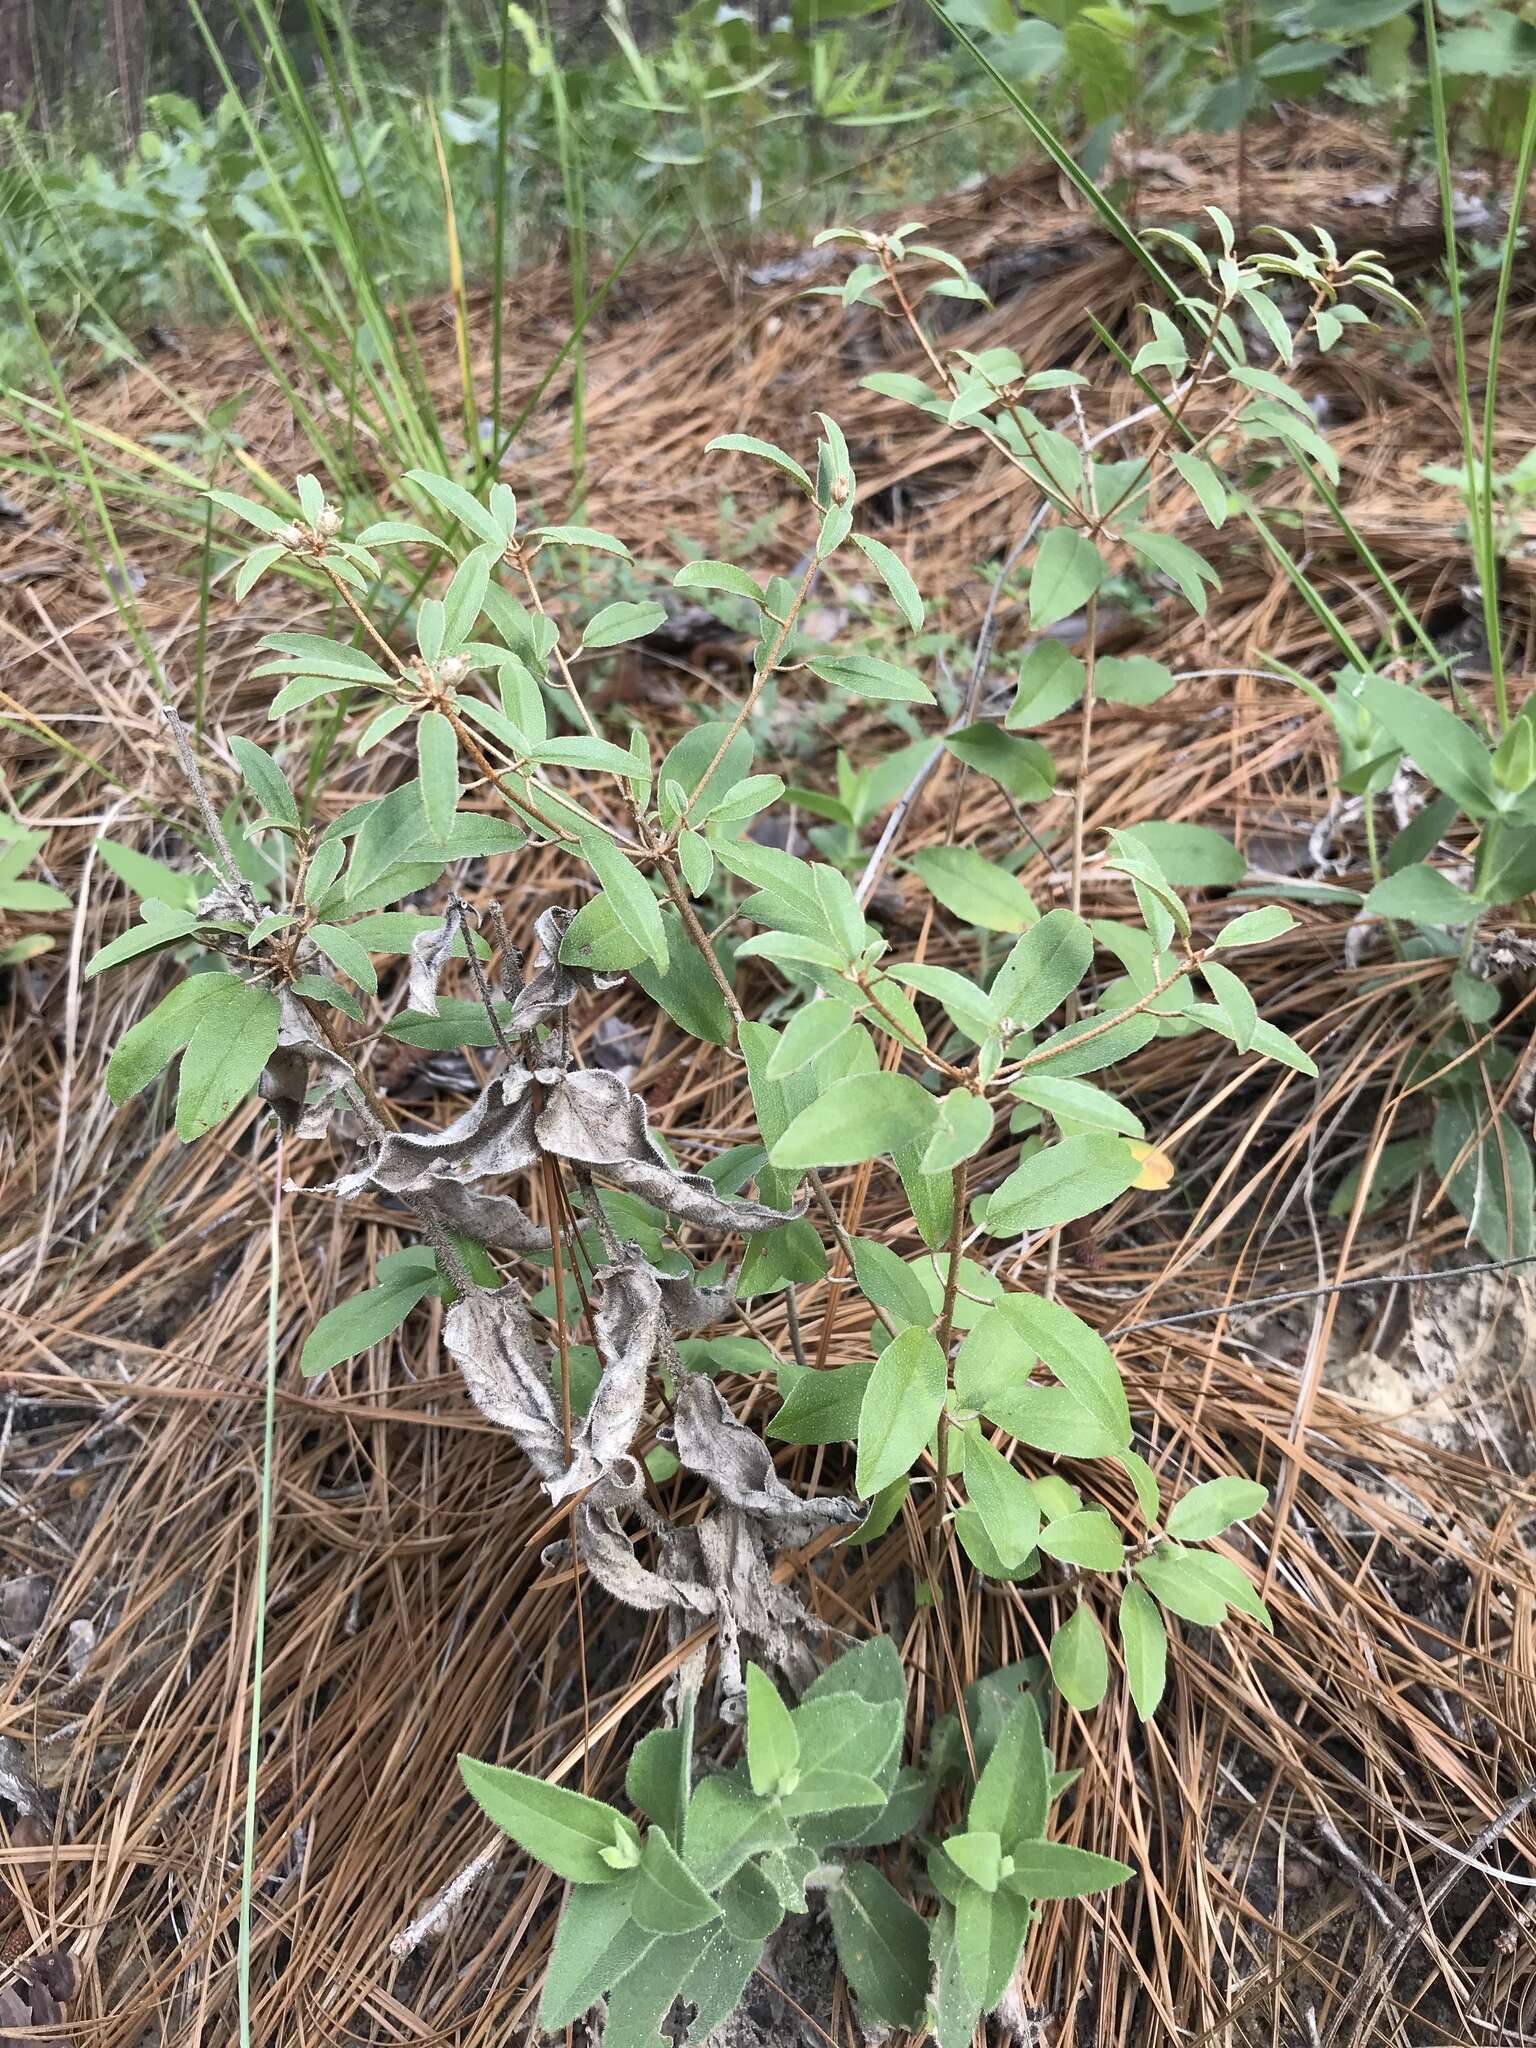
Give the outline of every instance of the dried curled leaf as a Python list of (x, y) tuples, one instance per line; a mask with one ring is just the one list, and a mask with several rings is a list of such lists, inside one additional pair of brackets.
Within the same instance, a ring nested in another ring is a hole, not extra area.
[(538, 1337), (525, 1302), (515, 1285), (468, 1294), (450, 1309), (444, 1323), (444, 1340), (478, 1409), (491, 1421), (509, 1430), (546, 1484), (565, 1473), (563, 1425), (552, 1389), (549, 1350)]
[(540, 1148), (558, 1157), (599, 1170), (606, 1178), (688, 1223), (717, 1234), (739, 1231), (748, 1234), (781, 1226), (789, 1214), (751, 1201), (726, 1201), (705, 1176), (674, 1169), (665, 1160), (650, 1135), (645, 1104), (614, 1074), (599, 1070), (582, 1070), (559, 1077), (550, 1088), (545, 1106), (535, 1121), (535, 1134)]
[(701, 1374), (678, 1374), (672, 1426), (660, 1436), (671, 1445), (682, 1465), (702, 1477), (722, 1500), (750, 1516), (774, 1523), (776, 1547), (804, 1542), (826, 1527), (850, 1525), (860, 1519), (863, 1511), (851, 1500), (835, 1497), (808, 1502), (795, 1494), (778, 1478), (767, 1445), (732, 1413), (715, 1384)]
[[(308, 1009), (287, 988), (279, 991), (279, 1020), (277, 1045), (261, 1077), (260, 1092), (290, 1134), (306, 1139), (325, 1135), (338, 1093), (358, 1085), (354, 1067), (325, 1040)], [(314, 1104), (307, 1102), (312, 1070), (318, 1070), (325, 1086)]]
[[(674, 1650), (706, 1621), (714, 1621), (718, 1648), (716, 1707), (723, 1719), (740, 1722), (746, 1712), (742, 1649), (749, 1648), (802, 1689), (818, 1669), (812, 1644), (834, 1632), (810, 1613), (788, 1587), (775, 1584), (768, 1556), (776, 1546), (746, 1512), (727, 1506), (716, 1509), (698, 1525), (672, 1525), (652, 1511), (643, 1498), (639, 1468), (628, 1461), (594, 1487), (576, 1510), (577, 1552), (595, 1580), (614, 1598), (641, 1611), (667, 1613), (670, 1645)], [(634, 1520), (656, 1543), (656, 1570), (645, 1566), (635, 1554), (636, 1537), (626, 1531), (625, 1520)]]
[(548, 1230), (531, 1219), (516, 1201), (509, 1197), (486, 1193), (453, 1179), (436, 1178), (422, 1200), (445, 1229), (463, 1235), (488, 1248), (527, 1254), (547, 1252), (551, 1244)]
[(390, 1132), (380, 1142), (371, 1162), (319, 1192), (333, 1192), (352, 1198), (371, 1186), (396, 1194), (423, 1191), (442, 1181), (472, 1181), (524, 1171), (538, 1156), (533, 1129), (532, 1075), (516, 1066), (490, 1082), (469, 1109), (442, 1130), (423, 1134)]
[(409, 954), (408, 1007), (411, 1011), (428, 1016), (438, 1016), (437, 993), (440, 977), (451, 955), (459, 923), (459, 914), (456, 907), (450, 910), (441, 928), (418, 933), (411, 941)]
[(574, 1442), (570, 1468), (546, 1485), (552, 1500), (559, 1501), (592, 1482), (595, 1473), (608, 1470), (629, 1453), (643, 1416), (650, 1372), (664, 1325), (662, 1298), (655, 1274), (641, 1261), (603, 1268), (594, 1276), (593, 1325), (597, 1349), (605, 1365), (597, 1388)]
[(559, 956), (561, 944), (575, 914), (560, 907), (544, 911), (534, 925), (539, 950), (536, 971), (515, 1000), (511, 1014), (512, 1031), (523, 1035), (538, 1027), (557, 1023), (576, 996), (585, 991), (610, 989), (624, 980), (622, 974), (606, 974), (561, 963)]

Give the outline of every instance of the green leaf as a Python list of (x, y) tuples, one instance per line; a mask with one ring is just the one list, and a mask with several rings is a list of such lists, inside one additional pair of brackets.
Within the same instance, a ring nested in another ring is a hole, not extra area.
[(84, 977), (89, 978), (129, 960), (177, 943), (196, 930), (200, 921), (195, 912), (168, 911), (165, 915), (137, 924), (98, 950), (85, 965)]
[(1176, 686), (1177, 678), (1166, 665), (1145, 656), (1113, 657), (1100, 657), (1095, 670), (1095, 694), (1105, 702), (1136, 706), (1145, 706), (1158, 701)]
[(1081, 699), (1086, 689), (1086, 674), (1083, 663), (1058, 642), (1047, 639), (1036, 642), (1019, 666), (1015, 698), (1004, 720), (1008, 728), (1039, 726), (1072, 710)]
[(706, 1890), (715, 1891), (751, 1857), (761, 1852), (788, 1848), (794, 1841), (789, 1825), (775, 1803), (757, 1800), (744, 1785), (726, 1776), (706, 1777), (694, 1791), (689, 1803), (684, 1838), (684, 1861)]
[(826, 1897), (840, 1965), (865, 2017), (888, 2026), (915, 2028), (921, 2023), (927, 1988), (927, 1930), (922, 1920), (871, 1864), (845, 1865), (840, 1883), (830, 1889)]
[(1068, 1514), (1049, 1523), (1040, 1531), (1039, 1546), (1041, 1550), (1063, 1562), (1102, 1572), (1119, 1571), (1124, 1565), (1124, 1544), (1108, 1516), (1102, 1509), (1087, 1509)]
[(207, 1006), (224, 999), (223, 992), (234, 984), (234, 978), (221, 970), (195, 975), (175, 986), (147, 1015), (128, 1029), (111, 1054), (105, 1076), (107, 1091), (113, 1103), (122, 1104), (156, 1079), (191, 1038)]
[(858, 1238), (852, 1241), (854, 1273), (859, 1287), (869, 1301), (886, 1311), (898, 1325), (928, 1328), (933, 1319), (933, 1309), (922, 1283), (908, 1265), (886, 1246), (873, 1240)]
[(744, 1301), (758, 1294), (778, 1291), (787, 1286), (814, 1284), (827, 1272), (827, 1256), (820, 1238), (809, 1220), (803, 1217), (785, 1221), (785, 1225), (752, 1234), (736, 1283), (736, 1296)]
[(1050, 1798), (1050, 1765), (1037, 1704), (1033, 1696), (1024, 1693), (1011, 1708), (972, 1795), (967, 1815), (969, 1829), (996, 1831), (1007, 1854), (1016, 1854), (1019, 1845), (1043, 1835)]
[(587, 624), (582, 635), (582, 646), (589, 650), (598, 650), (612, 647), (644, 637), (665, 623), (667, 615), (664, 606), (654, 601), (639, 602), (621, 601), (603, 607)]
[(923, 601), (916, 584), (905, 564), (889, 546), (874, 537), (855, 533), (853, 537), (854, 543), (871, 563), (889, 591), (907, 625), (914, 632), (921, 631), (924, 620)]
[(810, 1002), (790, 1017), (768, 1063), (767, 1072), (770, 1079), (784, 1079), (808, 1065), (852, 1028), (857, 1019), (857, 1012), (847, 1004), (832, 999)]
[(1084, 1410), (1089, 1412), (1120, 1449), (1129, 1445), (1131, 1433), (1128, 1403), (1116, 1363), (1106, 1343), (1084, 1321), (1061, 1303), (1030, 1294), (1009, 1294), (1000, 1305), (1009, 1322)]
[(900, 1331), (879, 1355), (865, 1393), (859, 1414), (856, 1489), (866, 1499), (909, 1470), (927, 1443), (942, 1410), (947, 1384), (947, 1362), (935, 1338), (924, 1329), (910, 1328)]
[(1251, 1050), (1259, 1021), (1257, 1007), (1251, 994), (1236, 974), (1215, 961), (1208, 961), (1202, 964), (1201, 971), (1230, 1027), (1230, 1037), (1240, 1052)]
[(206, 1133), (231, 1113), (256, 1084), (277, 1043), (280, 1018), (279, 999), (270, 991), (228, 977), (228, 992), (205, 1004), (183, 1055), (176, 1111), (176, 1132), (184, 1142)]
[(1083, 919), (1063, 908), (1049, 912), (1020, 938), (994, 977), (989, 993), (994, 1015), (1009, 1031), (1031, 1031), (1054, 1011), (1079, 984), (1092, 962), (1094, 940)]
[(935, 700), (929, 687), (911, 670), (880, 658), (866, 655), (809, 657), (805, 664), (810, 671), (829, 684), (870, 700), (918, 703), (931, 703)]
[(1146, 1045), (1156, 1034), (1157, 1020), (1142, 1010), (1110, 1017), (1094, 1016), (1066, 1027), (1041, 1043), (1030, 1056), (1030, 1079), (1043, 1073), (1071, 1078), (1102, 1070), (1125, 1059)]
[(1267, 1490), (1258, 1483), (1234, 1477), (1223, 1477), (1198, 1485), (1180, 1499), (1169, 1514), (1166, 1530), (1171, 1537), (1190, 1542), (1204, 1541), (1219, 1535), (1235, 1523), (1247, 1520), (1261, 1510), (1268, 1498)]
[(239, 495), (221, 490), (208, 490), (205, 495), (213, 502), (262, 532), (275, 535), (283, 533), (291, 522), (287, 515), (277, 513), (267, 506)]
[(1153, 1598), (1138, 1584), (1133, 1582), (1122, 1589), (1119, 1611), (1119, 1629), (1133, 1703), (1141, 1720), (1151, 1719), (1162, 1699), (1166, 1682), (1167, 1644), (1166, 1630)]
[(1044, 536), (1037, 551), (1029, 583), (1029, 622), (1031, 631), (1042, 632), (1079, 610), (1100, 587), (1107, 571), (1095, 545), (1072, 527), (1055, 526)]
[[(350, 936), (364, 944), (369, 952), (382, 955), (407, 954), (414, 939), (424, 932), (441, 930), (442, 916), (411, 912), (377, 912), (350, 920), (346, 928)], [(462, 932), (455, 937), (450, 953), (453, 958), (464, 958), (464, 941)], [(476, 952), (482, 958), (488, 957), (489, 949), (485, 940), (475, 935)]]
[(1136, 1114), (1106, 1091), (1084, 1081), (1060, 1078), (1050, 1074), (1030, 1074), (1011, 1088), (1011, 1094), (1050, 1113), (1070, 1136), (1079, 1124), (1091, 1130), (1108, 1131), (1135, 1139), (1145, 1138), (1144, 1127)]
[(621, 1881), (577, 1885), (569, 1892), (560, 1918), (538, 2010), (539, 2028), (553, 2031), (567, 2027), (619, 1981), (657, 1939), (633, 1921), (630, 1911), (636, 1876), (631, 1872)]
[(1365, 899), (1364, 909), (1381, 916), (1402, 918), (1432, 926), (1464, 926), (1475, 918), (1481, 906), (1473, 897), (1438, 870), (1422, 863), (1405, 866), (1375, 885)]
[(1177, 887), (1214, 888), (1235, 886), (1243, 880), (1247, 864), (1244, 856), (1224, 834), (1206, 826), (1149, 820), (1128, 828), (1126, 834), (1151, 853), (1167, 880)]
[(1218, 528), (1224, 524), (1229, 508), (1226, 488), (1219, 474), (1208, 461), (1184, 450), (1171, 450), (1169, 458), (1175, 468), (1190, 486), (1212, 526)]
[(853, 1692), (808, 1698), (792, 1715), (799, 1742), (799, 1777), (793, 1788), (780, 1792), (779, 1805), (787, 1816), (830, 1814), (849, 1807), (883, 1806), (886, 1786), (897, 1762), (903, 1722), (902, 1702), (888, 1698), (874, 1703)]
[(1420, 689), (1370, 675), (1360, 683), (1360, 700), (1400, 749), (1408, 753), (1433, 785), (1453, 798), (1470, 817), (1479, 820), (1498, 808), (1489, 752), (1480, 739), (1454, 713)]
[(997, 1891), (1001, 1875), (1002, 1847), (1000, 1837), (993, 1831), (979, 1831), (947, 1836), (944, 1841), (945, 1853), (970, 1881), (989, 1893)]
[(528, 537), (546, 544), (562, 545), (610, 555), (626, 561), (631, 559), (630, 552), (623, 542), (607, 532), (579, 525), (557, 525), (532, 528)]
[(582, 850), (620, 924), (664, 974), (668, 969), (670, 957), (666, 933), (658, 903), (649, 883), (607, 835), (597, 830), (581, 834)]
[(1167, 1545), (1163, 1545), (1133, 1566), (1136, 1576), (1166, 1609), (1186, 1620), (1202, 1626), (1219, 1626), (1227, 1616), (1225, 1596), (1202, 1573), (1187, 1571), (1187, 1556)]
[(969, 926), (1018, 934), (1039, 921), (1039, 914), (1025, 886), (1003, 869), (966, 847), (930, 848), (912, 855), (908, 863), (941, 905)]
[(266, 815), (296, 828), (300, 822), (298, 809), (287, 781), (269, 754), (250, 740), (237, 735), (231, 738), (230, 746), (240, 767), (242, 777)]
[(1101, 1704), (1107, 1690), (1109, 1673), (1107, 1651), (1098, 1622), (1089, 1607), (1081, 1602), (1053, 1634), (1049, 1654), (1052, 1678), (1064, 1698), (1079, 1711), (1087, 1712)]
[(993, 721), (978, 721), (949, 736), (943, 744), (958, 759), (989, 778), (1021, 802), (1030, 803), (1043, 801), (1055, 788), (1056, 770), (1050, 755), (1039, 742), (1009, 734)]
[(792, 1790), (799, 1777), (800, 1743), (793, 1718), (767, 1674), (756, 1663), (749, 1663), (746, 1674), (748, 1768), (753, 1791), (761, 1799)]
[(430, 833), (440, 844), (451, 832), (459, 799), (458, 744), (453, 728), (443, 714), (435, 710), (424, 713), (418, 721), (416, 731), (421, 799)]
[(920, 963), (915, 965), (898, 964), (891, 971), (890, 978), (939, 1002), (952, 1025), (973, 1043), (979, 1045), (991, 1034), (995, 1013), (990, 997), (967, 977), (946, 968)]
[(507, 537), (493, 515), (463, 486), (428, 471), (413, 468), (405, 473), (405, 480), (418, 486), (454, 519), (483, 540), (504, 548)]
[(639, 1865), (638, 1880), (631, 1897), (631, 1911), (638, 1925), (652, 1932), (670, 1934), (691, 1932), (720, 1917), (721, 1908), (686, 1868), (662, 1828), (654, 1828), (647, 1834)]
[(938, 1118), (934, 1098), (911, 1076), (883, 1071), (849, 1076), (833, 1085), (799, 1112), (768, 1153), (771, 1166), (782, 1169), (802, 1169), (861, 1163), (926, 1138)]
[(310, 933), (316, 946), (339, 971), (371, 994), (377, 992), (377, 976), (367, 949), (347, 930), (328, 924), (317, 924)]
[(979, 1514), (991, 1544), (1005, 1567), (1012, 1569), (1022, 1564), (1036, 1547), (1041, 1531), (1040, 1509), (1031, 1483), (994, 1445), (978, 1424), (972, 1423), (965, 1432), (965, 1484), (969, 1498)]
[(306, 1377), (314, 1376), (382, 1341), (400, 1327), (416, 1304), (439, 1287), (437, 1271), (406, 1273), (396, 1281), (375, 1286), (339, 1303), (320, 1319), (304, 1344), (300, 1359), (300, 1372)]
[(1112, 1133), (1086, 1133), (1063, 1139), (1028, 1158), (987, 1198), (984, 1227), (989, 1236), (1006, 1237), (1065, 1224), (1102, 1208), (1135, 1184), (1142, 1168), (1127, 1144)]
[(651, 1730), (633, 1749), (626, 1770), (626, 1793), (631, 1803), (666, 1833), (675, 1845), (684, 1842), (684, 1824), (691, 1790), (690, 1773), (694, 1711), (692, 1694), (683, 1689), (678, 1726)]
[(1296, 922), (1293, 914), (1282, 905), (1274, 904), (1243, 913), (1224, 925), (1212, 943), (1218, 948), (1238, 947), (1267, 942), (1293, 928)]
[(765, 593), (761, 585), (747, 571), (727, 562), (705, 559), (686, 563), (673, 578), (674, 588), (716, 590), (745, 598), (760, 606), (765, 600)]
[(766, 1426), (765, 1435), (780, 1441), (810, 1445), (855, 1441), (860, 1410), (874, 1365), (859, 1360), (844, 1366), (797, 1372), (783, 1405)]
[(460, 1756), (459, 1766), (464, 1785), (491, 1821), (529, 1854), (561, 1877), (580, 1885), (611, 1885), (627, 1875), (606, 1861), (603, 1852), (622, 1840), (631, 1845), (638, 1861), (641, 1841), (633, 1825), (611, 1806), (570, 1789), (511, 1769)]
[(1439, 1102), (1430, 1138), (1434, 1168), (1445, 1180), (1448, 1197), (1491, 1258), (1525, 1258), (1536, 1248), (1536, 1195), (1533, 1191), (1532, 1152), (1523, 1132), (1508, 1115), (1501, 1114), (1495, 1123), (1480, 1104), (1475, 1110), (1467, 1101), (1457, 1096)]
[(632, 970), (635, 980), (658, 1005), (691, 1036), (713, 1045), (726, 1046), (731, 1038), (730, 1019), (722, 993), (699, 951), (688, 939), (679, 917), (669, 908), (661, 913), (669, 961), (664, 972), (647, 959), (635, 961)]
[(1207, 563), (1191, 548), (1171, 535), (1147, 529), (1139, 529), (1124, 536), (1132, 551), (1153, 569), (1165, 575), (1174, 583), (1197, 614), (1204, 616), (1207, 606), (1206, 584), (1219, 588), (1220, 579)]
[(994, 1112), (985, 1098), (963, 1087), (956, 1087), (938, 1101), (938, 1121), (923, 1153), (921, 1168), (927, 1174), (949, 1173), (959, 1164), (980, 1152), (990, 1140), (994, 1126)]
[(1134, 1874), (1130, 1867), (1116, 1860), (1067, 1844), (1039, 1840), (1019, 1845), (1014, 1852), (1015, 1870), (1005, 1881), (1009, 1889), (1024, 1899), (1068, 1899), (1094, 1895), (1125, 1881)]
[(1030, 1905), (1004, 1890), (989, 1893), (969, 1882), (962, 1887), (955, 1906), (955, 1941), (964, 1985), (975, 2005), (987, 2011), (998, 2005), (1012, 1981), (1030, 1926)]
[(790, 477), (810, 496), (814, 495), (814, 488), (810, 477), (801, 465), (774, 444), (750, 435), (732, 433), (716, 437), (706, 444), (706, 452), (725, 450), (750, 454), (768, 462)]

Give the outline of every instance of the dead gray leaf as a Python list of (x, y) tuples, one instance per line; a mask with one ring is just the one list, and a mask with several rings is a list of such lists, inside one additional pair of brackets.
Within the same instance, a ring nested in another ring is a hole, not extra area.
[(677, 1377), (672, 1425), (658, 1437), (671, 1445), (682, 1465), (702, 1477), (722, 1500), (752, 1516), (772, 1521), (776, 1548), (805, 1542), (825, 1527), (851, 1525), (864, 1513), (853, 1501), (836, 1496), (813, 1501), (801, 1499), (778, 1478), (767, 1445), (732, 1413), (714, 1383), (702, 1375), (681, 1372)]
[(559, 958), (560, 946), (575, 914), (565, 908), (552, 908), (543, 912), (534, 925), (539, 950), (536, 970), (513, 1004), (510, 1027), (518, 1035), (556, 1023), (580, 992), (613, 988), (623, 981), (623, 974), (601, 974), (589, 969), (563, 964)]
[[(327, 1042), (305, 1005), (287, 988), (279, 992), (278, 1044), (261, 1077), (260, 1091), (288, 1132), (303, 1139), (325, 1135), (337, 1095), (359, 1084), (351, 1063)], [(323, 1086), (313, 1105), (307, 1102), (312, 1070), (319, 1072)]]
[(558, 1501), (592, 1481), (592, 1467), (604, 1472), (629, 1453), (644, 1414), (650, 1372), (664, 1326), (662, 1299), (655, 1275), (639, 1261), (600, 1269), (594, 1277), (593, 1310), (594, 1335), (604, 1371), (574, 1441), (571, 1467), (546, 1485), (552, 1500)]
[(645, 1104), (612, 1073), (583, 1069), (558, 1078), (550, 1088), (546, 1105), (534, 1124), (539, 1146), (556, 1156), (597, 1169), (620, 1186), (689, 1223), (715, 1233), (762, 1231), (782, 1225), (791, 1214), (748, 1201), (726, 1201), (704, 1175), (684, 1172), (667, 1164), (650, 1134)]
[(470, 1181), (521, 1172), (539, 1156), (533, 1135), (532, 1076), (520, 1066), (492, 1079), (469, 1109), (442, 1130), (424, 1133), (388, 1133), (380, 1142), (372, 1162), (327, 1187), (311, 1191), (356, 1196), (371, 1185), (396, 1194), (419, 1192), (443, 1181)]
[(548, 1251), (551, 1242), (547, 1229), (533, 1221), (513, 1198), (485, 1193), (454, 1179), (440, 1178), (433, 1181), (427, 1199), (431, 1213), (448, 1228), (489, 1248), (528, 1253)]
[(419, 933), (411, 941), (407, 1000), (410, 1011), (433, 1017), (438, 1015), (437, 992), (440, 976), (450, 956), (459, 925), (457, 909), (451, 909), (440, 928)]
[(460, 1369), (475, 1405), (489, 1420), (510, 1430), (545, 1483), (563, 1474), (566, 1465), (562, 1422), (551, 1384), (549, 1350), (539, 1339), (526, 1304), (515, 1285), (494, 1290), (478, 1291), (455, 1302), (444, 1321), (444, 1344)]

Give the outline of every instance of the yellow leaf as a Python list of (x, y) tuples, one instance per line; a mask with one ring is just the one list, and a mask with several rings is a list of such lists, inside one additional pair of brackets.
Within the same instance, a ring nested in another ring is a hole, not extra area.
[(1167, 1188), (1173, 1179), (1175, 1168), (1171, 1156), (1152, 1145), (1140, 1142), (1131, 1142), (1130, 1147), (1132, 1155), (1140, 1164), (1141, 1170), (1133, 1185), (1138, 1189), (1157, 1191)]

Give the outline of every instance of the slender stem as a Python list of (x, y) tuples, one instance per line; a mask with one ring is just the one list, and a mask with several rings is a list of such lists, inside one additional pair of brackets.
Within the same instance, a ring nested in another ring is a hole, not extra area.
[(736, 737), (755, 708), (768, 679), (775, 671), (799, 613), (805, 602), (820, 565), (818, 556), (812, 552), (792, 602), (769, 648), (763, 664), (755, 673), (750, 689), (702, 777), (698, 781), (680, 818), (663, 843), (668, 853), (687, 824), (694, 802), (709, 783)]
[(999, 1081), (1012, 1079), (1045, 1061), (1057, 1059), (1066, 1052), (1072, 1051), (1111, 1030), (1130, 1017), (1143, 1011), (1194, 967), (1200, 965), (1212, 948), (1203, 948), (1194, 952), (1172, 973), (1160, 979), (1153, 988), (1133, 1003), (1094, 1024), (1062, 1043), (1047, 1043), (1000, 1072)]
[(1098, 595), (1097, 590), (1088, 597), (1086, 609), (1086, 644), (1084, 654), (1085, 685), (1081, 711), (1076, 780), (1073, 792), (1069, 896), (1071, 912), (1080, 915), (1084, 856), (1085, 816), (1091, 741), (1095, 701), (1095, 682), (1097, 647)]
[(251, 2048), (251, 1927), (265, 1635), (265, 1617), (272, 1511), (281, 1262), (280, 1253), (281, 1200), (284, 1181), (284, 1137), (280, 1127), (276, 1144), (269, 1241), (268, 1295), (265, 1338), (265, 1392), (255, 1597), (256, 1607), (252, 1661), (251, 1695), (237, 1953), (237, 1993), (240, 2048)]
[(733, 1036), (747, 1019), (695, 912), (669, 853), (656, 848), (655, 854), (657, 870), (678, 913), (685, 930), (715, 982), (732, 1022)]
[[(946, 1383), (948, 1378), (948, 1348), (953, 1333), (968, 1191), (969, 1161), (961, 1161), (951, 1172), (952, 1219), (948, 1244), (945, 1286), (936, 1339), (945, 1359)], [(936, 1510), (929, 1534), (928, 1577), (933, 1594), (937, 1598), (948, 1487), (948, 1423), (947, 1402), (940, 1412), (937, 1437)]]
[[(812, 1169), (807, 1175), (808, 1182), (851, 1273), (855, 1270), (853, 1242), (843, 1224), (818, 1172)], [(889, 1334), (895, 1337), (899, 1327), (889, 1313), (877, 1303), (871, 1302), (877, 1316)]]

